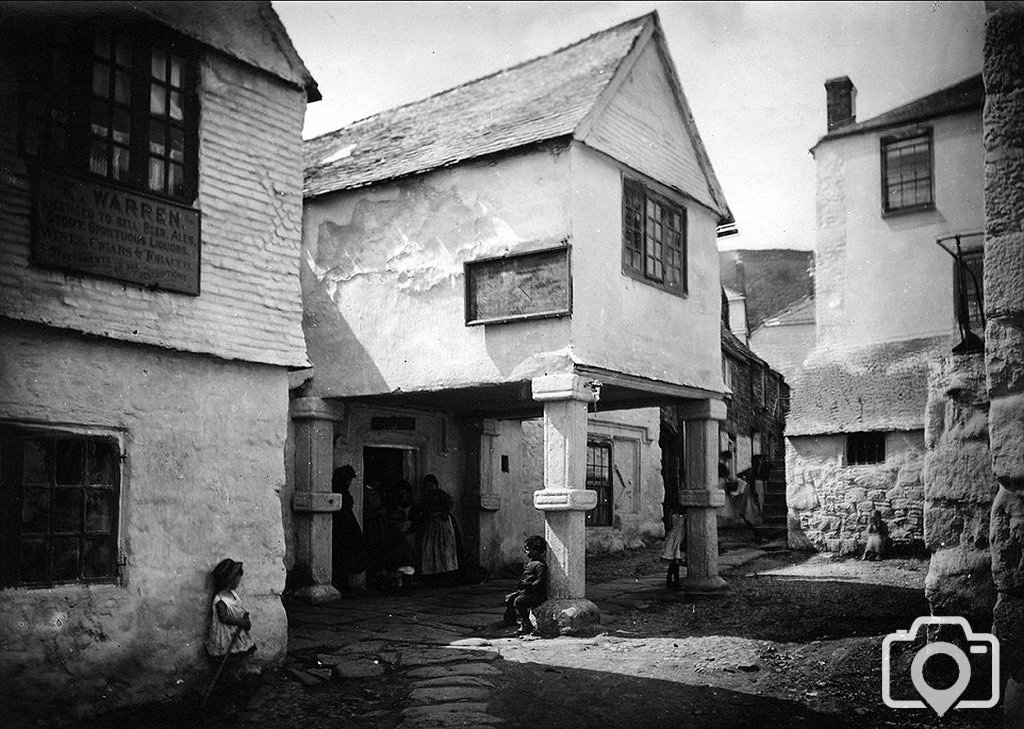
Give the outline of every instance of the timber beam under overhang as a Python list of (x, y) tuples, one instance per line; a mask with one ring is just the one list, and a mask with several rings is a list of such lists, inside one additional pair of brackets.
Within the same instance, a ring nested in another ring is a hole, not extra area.
[[(396, 390), (389, 393), (335, 399), (339, 402), (393, 408), (448, 412), (471, 418), (516, 419), (520, 420), (542, 417), (544, 404), (533, 399), (531, 379), (518, 381), (434, 390), (408, 391)], [(573, 373), (594, 382), (599, 394), (598, 401), (589, 407), (594, 412), (666, 406), (689, 400), (723, 399), (723, 393), (586, 366), (576, 366)]]

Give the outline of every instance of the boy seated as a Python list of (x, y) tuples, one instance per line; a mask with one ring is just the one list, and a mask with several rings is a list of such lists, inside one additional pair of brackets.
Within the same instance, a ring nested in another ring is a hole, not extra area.
[(547, 544), (543, 537), (535, 535), (526, 538), (524, 549), (527, 556), (522, 577), (515, 591), (505, 596), (506, 609), (504, 616), (504, 625), (511, 626), (518, 621), (519, 627), (515, 635), (528, 635), (533, 633), (534, 627), (530, 618), (530, 608), (539, 606), (547, 600), (547, 566), (545, 560)]

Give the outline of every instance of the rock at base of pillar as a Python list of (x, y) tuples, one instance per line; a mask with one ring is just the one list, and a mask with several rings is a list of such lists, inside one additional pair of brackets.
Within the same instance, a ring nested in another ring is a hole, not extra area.
[(294, 594), (296, 598), (307, 602), (314, 605), (328, 603), (340, 599), (341, 595), (339, 591), (332, 585), (311, 585), (302, 587), (297, 589)]
[(584, 597), (574, 599), (550, 599), (532, 610), (538, 634), (545, 636), (567, 635), (584, 636), (594, 634), (600, 622), (600, 611), (594, 603)]
[(696, 576), (692, 577), (688, 576), (680, 579), (680, 588), (686, 595), (707, 595), (712, 596), (726, 594), (729, 590), (728, 585), (724, 579), (719, 576), (715, 575), (711, 576), (700, 577)]

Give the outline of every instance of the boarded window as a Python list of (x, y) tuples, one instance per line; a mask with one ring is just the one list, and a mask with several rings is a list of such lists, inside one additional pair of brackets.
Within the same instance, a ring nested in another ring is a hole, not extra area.
[(119, 491), (122, 454), (117, 439), (24, 428), (1, 426), (0, 431), (0, 504), (0, 582), (2, 586), (46, 586), (63, 583), (112, 581), (117, 575)]
[(868, 433), (851, 433), (847, 435), (847, 465), (870, 464), (883, 463), (886, 457), (885, 448), (885, 433), (870, 432)]
[(587, 442), (587, 458), (586, 487), (598, 493), (597, 506), (593, 510), (586, 512), (586, 526), (612, 526), (612, 449), (610, 443), (596, 442)]

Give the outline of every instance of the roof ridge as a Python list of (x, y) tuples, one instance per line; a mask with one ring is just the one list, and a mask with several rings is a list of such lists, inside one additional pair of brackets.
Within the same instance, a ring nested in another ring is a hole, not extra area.
[(593, 33), (588, 36), (542, 55), (533, 57), (485, 75), (464, 82), (421, 98), (379, 111), (366, 117), (353, 121), (334, 130), (308, 139), (305, 143), (321, 140), (372, 120), (384, 114), (389, 114), (474, 85), (552, 57), (602, 36), (616, 32), (627, 26), (634, 24), (642, 25), (650, 19), (657, 19), (657, 11), (655, 10)]
[(894, 115), (932, 97), (941, 95), (959, 86), (974, 82), (983, 75), (980, 71), (956, 82), (913, 99), (905, 103), (857, 123), (862, 124), (868, 124), (880, 118), (890, 115)]

